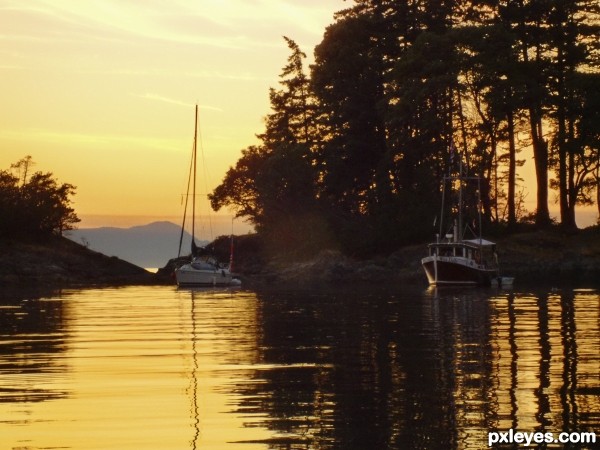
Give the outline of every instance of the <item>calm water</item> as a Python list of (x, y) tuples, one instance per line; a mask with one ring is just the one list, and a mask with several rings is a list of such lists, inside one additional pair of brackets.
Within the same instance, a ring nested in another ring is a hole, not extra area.
[(495, 290), (345, 289), (322, 291), (179, 291), (172, 287), (131, 287), (54, 292), (38, 298), (22, 293), (0, 294), (0, 449), (319, 449), (486, 449), (488, 431), (515, 429), (526, 431), (600, 431), (600, 292), (591, 290), (563, 290), (548, 292), (499, 291)]

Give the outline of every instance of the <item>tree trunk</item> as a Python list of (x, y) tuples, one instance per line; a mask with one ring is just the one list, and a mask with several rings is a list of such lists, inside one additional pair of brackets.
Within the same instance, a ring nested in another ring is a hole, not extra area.
[(567, 151), (565, 117), (565, 109), (563, 103), (563, 99), (559, 99), (557, 111), (557, 137), (558, 159), (558, 175), (559, 197), (561, 224), (564, 227), (569, 227), (569, 211), (573, 200), (569, 196), (567, 169), (568, 165), (567, 160)]
[(550, 216), (548, 206), (548, 144), (543, 138), (541, 117), (536, 106), (529, 109), (530, 122), (536, 173), (537, 187), (537, 198), (536, 225), (539, 227), (546, 227), (551, 224)]

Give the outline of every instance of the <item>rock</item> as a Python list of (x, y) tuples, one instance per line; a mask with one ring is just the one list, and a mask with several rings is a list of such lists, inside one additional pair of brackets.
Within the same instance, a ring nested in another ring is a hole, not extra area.
[(141, 268), (125, 261), (95, 252), (65, 238), (52, 236), (40, 241), (24, 240), (0, 240), (0, 279), (6, 285), (20, 286), (51, 285), (140, 284), (154, 283), (153, 275)]
[[(502, 275), (514, 277), (517, 284), (532, 282), (586, 283), (597, 285), (600, 281), (600, 227), (593, 227), (576, 233), (566, 234), (557, 229), (516, 234), (494, 239), (497, 243), (500, 256), (500, 270)], [(426, 285), (427, 281), (420, 263), (421, 259), (427, 253), (427, 242), (398, 249), (387, 257), (383, 256), (368, 260), (358, 260), (347, 257), (336, 251), (324, 250), (311, 259), (300, 262), (272, 261), (249, 280), (273, 284), (282, 283), (302, 285), (311, 284), (368, 283), (386, 283), (390, 285), (405, 283)]]

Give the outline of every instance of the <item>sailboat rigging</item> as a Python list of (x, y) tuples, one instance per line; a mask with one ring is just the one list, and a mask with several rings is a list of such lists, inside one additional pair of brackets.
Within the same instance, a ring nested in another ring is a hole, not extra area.
[(178, 286), (224, 286), (233, 284), (234, 280), (231, 273), (230, 268), (220, 264), (217, 260), (206, 248), (198, 246), (195, 241), (196, 194), (197, 168), (198, 113), (198, 105), (196, 105), (195, 112), (194, 137), (193, 143), (192, 156), (188, 178), (188, 191), (186, 196), (184, 216), (183, 220), (179, 246), (179, 256), (181, 253), (181, 247), (186, 216), (190, 185), (190, 180), (192, 185), (192, 220), (191, 261), (176, 269), (175, 275)]

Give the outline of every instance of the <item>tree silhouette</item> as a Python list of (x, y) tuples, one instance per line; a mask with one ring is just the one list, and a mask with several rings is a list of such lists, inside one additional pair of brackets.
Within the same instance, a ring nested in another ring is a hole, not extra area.
[(27, 156), (11, 166), (12, 171), (16, 171), (18, 175), (14, 175), (9, 171), (0, 171), (0, 236), (7, 237), (60, 235), (63, 231), (71, 229), (79, 220), (71, 204), (70, 197), (75, 194), (75, 186), (67, 183), (59, 184), (54, 178), (52, 173), (35, 172), (28, 177), (29, 170), (33, 164), (31, 156)]

